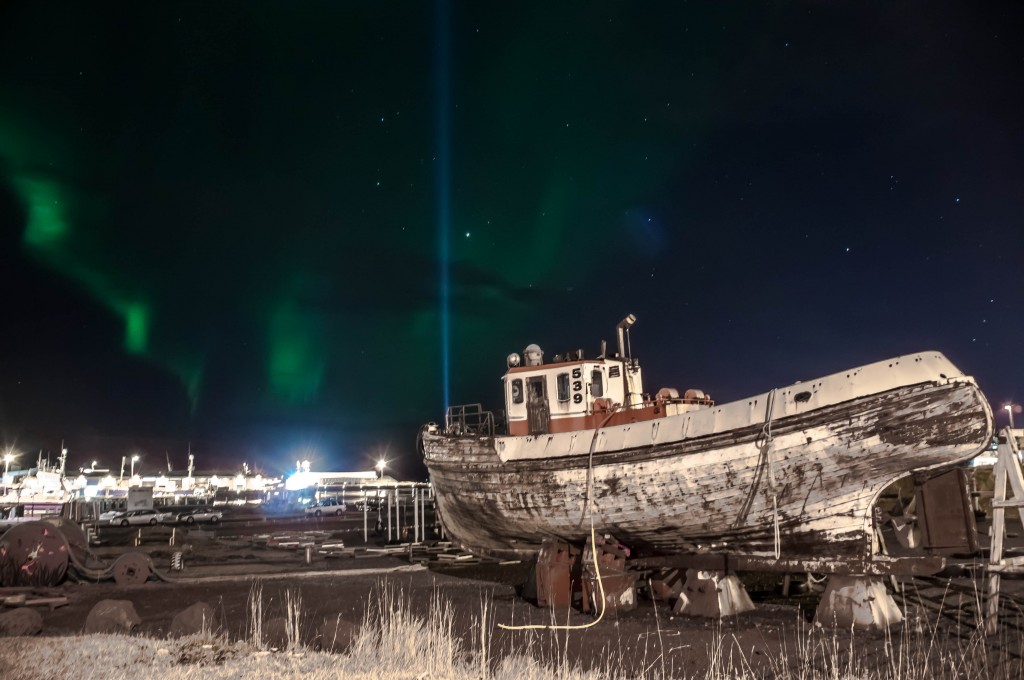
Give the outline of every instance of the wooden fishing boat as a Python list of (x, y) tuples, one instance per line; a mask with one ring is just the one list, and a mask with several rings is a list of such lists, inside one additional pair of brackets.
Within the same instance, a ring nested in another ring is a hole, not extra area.
[(438, 511), (449, 536), (468, 551), (511, 559), (535, 556), (546, 538), (581, 545), (590, 538), (591, 525), (642, 555), (705, 553), (790, 558), (841, 558), (870, 561), (875, 551), (872, 506), (883, 489), (906, 475), (942, 471), (970, 459), (990, 446), (994, 427), (990, 406), (975, 383), (938, 352), (931, 351), (897, 357), (786, 386), (726, 404), (716, 404), (702, 390), (644, 392), (640, 365), (628, 349), (632, 314), (617, 326), (618, 352), (586, 360), (580, 350), (547, 363), (536, 344), (510, 357), (503, 380), (506, 423), (478, 405), (449, 407), (443, 425), (427, 424), (418, 440), (436, 495)]

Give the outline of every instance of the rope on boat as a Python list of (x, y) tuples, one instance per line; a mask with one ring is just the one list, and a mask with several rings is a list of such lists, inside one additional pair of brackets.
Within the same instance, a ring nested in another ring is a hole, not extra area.
[(772, 495), (773, 511), (774, 547), (775, 558), (779, 560), (781, 553), (780, 527), (778, 509), (778, 492), (774, 470), (774, 465), (771, 452), (773, 438), (771, 429), (776, 391), (775, 388), (768, 393), (765, 419), (761, 434), (760, 454), (753, 482), (745, 500), (736, 519), (733, 524), (734, 529), (744, 524), (750, 512), (755, 497), (766, 468), (768, 478), (766, 486)]
[(776, 390), (772, 389), (768, 397), (766, 420), (762, 430), (764, 438), (765, 457), (768, 470), (768, 487), (772, 494), (773, 508), (774, 540), (774, 551), (776, 560), (780, 559), (780, 531), (778, 509), (778, 488), (776, 482), (771, 452), (772, 446), (772, 437), (771, 428)]
[(592, 621), (584, 624), (574, 625), (569, 624), (561, 625), (543, 624), (509, 625), (498, 623), (498, 627), (505, 630), (520, 630), (535, 629), (558, 630), (583, 630), (597, 625), (603, 618), (607, 605), (603, 581), (601, 576), (596, 546), (595, 530), (593, 520), (593, 515), (590, 516), (591, 524), (591, 546), (596, 578), (600, 592), (601, 610), (598, 616)]
[(607, 605), (596, 545), (596, 535), (594, 523), (593, 500), (593, 459), (598, 435), (600, 430), (607, 425), (611, 418), (621, 407), (613, 409), (595, 430), (589, 450), (587, 472), (587, 480), (584, 513), (581, 518), (580, 525), (589, 517), (590, 521), (590, 541), (594, 567), (600, 593), (601, 607), (599, 615), (592, 621), (586, 624), (574, 625), (567, 624), (563, 625), (540, 624), (516, 625), (496, 624), (500, 628), (506, 630), (542, 629), (549, 630), (580, 630), (589, 628), (598, 624), (603, 618)]
[(593, 520), (593, 458), (596, 447), (597, 439), (601, 429), (605, 427), (612, 417), (622, 407), (620, 405), (613, 409), (595, 429), (589, 449), (587, 471), (587, 479), (585, 493), (585, 502), (584, 511), (578, 526), (582, 526), (588, 516)]

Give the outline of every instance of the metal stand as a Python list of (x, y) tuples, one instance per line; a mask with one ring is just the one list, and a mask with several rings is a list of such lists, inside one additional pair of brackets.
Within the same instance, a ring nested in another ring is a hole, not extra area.
[(902, 613), (889, 593), (880, 577), (857, 575), (848, 576), (834, 575), (829, 578), (829, 582), (822, 596), (815, 615), (815, 622), (825, 626), (835, 626), (839, 628), (875, 629), (884, 630), (890, 626), (903, 620)]
[(754, 606), (737, 576), (725, 572), (688, 569), (682, 591), (673, 609), (674, 613), (691, 616), (719, 619), (752, 610)]

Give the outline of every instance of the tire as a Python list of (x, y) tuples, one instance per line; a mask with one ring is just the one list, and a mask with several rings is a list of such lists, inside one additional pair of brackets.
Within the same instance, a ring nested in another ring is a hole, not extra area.
[(128, 527), (130, 523), (129, 522), (127, 519), (122, 519), (120, 525), (123, 527)]
[(219, 520), (217, 516), (211, 516), (210, 521), (211, 524), (216, 524)]
[(149, 522), (149, 523), (151, 526), (155, 526), (157, 524), (157, 520), (154, 518), (152, 518)]
[(191, 525), (195, 523), (195, 518), (191, 516), (185, 519), (186, 524)]
[(319, 509), (314, 512), (315, 517), (320, 518), (322, 515), (321, 509), (320, 511)]
[(340, 508), (335, 511), (335, 516), (341, 516), (343, 512), (344, 511)]

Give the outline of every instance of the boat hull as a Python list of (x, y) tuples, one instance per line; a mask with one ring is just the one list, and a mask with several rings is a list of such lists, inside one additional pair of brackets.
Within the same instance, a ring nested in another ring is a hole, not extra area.
[(885, 486), (911, 473), (939, 470), (962, 463), (988, 447), (993, 431), (991, 408), (971, 378), (943, 378), (901, 386), (785, 416), (709, 434), (636, 446), (588, 450), (575, 454), (501, 459), (502, 437), (448, 436), (439, 432), (422, 432), (421, 446), (437, 498), (438, 509), (448, 535), (466, 549), (480, 554), (524, 558), (535, 554), (546, 537), (582, 544), (590, 536), (590, 526), (647, 555), (705, 552), (773, 556), (777, 546), (782, 557), (872, 557), (872, 506)]

